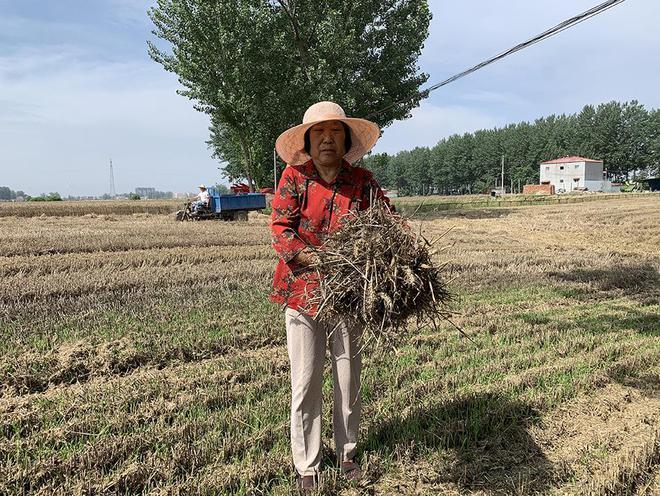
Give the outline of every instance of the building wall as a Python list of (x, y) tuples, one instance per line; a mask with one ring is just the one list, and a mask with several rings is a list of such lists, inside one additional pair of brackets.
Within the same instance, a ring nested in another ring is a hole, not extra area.
[[(602, 182), (603, 163), (599, 162), (569, 162), (567, 163), (562, 163), (540, 164), (540, 183), (547, 182), (555, 186), (556, 192), (569, 192), (577, 188), (587, 188), (591, 190), (595, 181)], [(595, 190), (601, 190), (600, 184)]]
[(156, 189), (152, 187), (137, 187), (139, 188), (135, 188), (135, 193), (140, 196), (144, 198), (150, 198), (155, 195)]
[(612, 186), (610, 181), (604, 180), (600, 180), (598, 181), (586, 181), (586, 186), (589, 191), (593, 191), (612, 192), (616, 190)]
[(585, 162), (570, 162), (572, 163), (552, 164), (540, 164), (540, 183), (547, 182), (555, 186), (555, 191), (560, 192), (562, 190), (567, 192), (579, 187), (584, 187)]
[(603, 181), (603, 162), (590, 162), (586, 164), (586, 169), (585, 180), (590, 181)]
[(542, 194), (549, 195), (555, 195), (555, 187), (551, 184), (541, 184), (539, 185), (524, 185), (522, 194), (527, 195)]

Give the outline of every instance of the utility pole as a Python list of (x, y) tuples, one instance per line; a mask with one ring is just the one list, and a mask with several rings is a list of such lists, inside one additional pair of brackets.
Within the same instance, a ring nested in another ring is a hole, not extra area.
[(501, 194), (504, 195), (505, 193), (504, 171), (504, 155), (503, 153), (501, 160), (501, 187), (502, 189)]
[(115, 186), (114, 174), (113, 169), (112, 159), (110, 157), (110, 195), (113, 200), (116, 195)]
[(274, 184), (274, 192), (277, 188), (277, 159), (276, 150), (274, 147), (273, 154), (273, 164)]

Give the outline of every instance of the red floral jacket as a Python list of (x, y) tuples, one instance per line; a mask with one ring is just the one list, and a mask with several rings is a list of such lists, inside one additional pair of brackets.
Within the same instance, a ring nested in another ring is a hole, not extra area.
[(271, 301), (282, 304), (312, 316), (316, 314), (316, 308), (309, 304), (309, 299), (318, 288), (318, 277), (316, 271), (305, 268), (293, 261), (296, 255), (307, 246), (320, 247), (328, 235), (340, 227), (340, 218), (352, 210), (362, 210), (368, 208), (372, 197), (381, 199), (389, 205), (389, 201), (374, 178), (372, 173), (366, 169), (352, 166), (346, 160), (334, 181), (329, 183), (322, 179), (310, 159), (306, 164), (286, 167), (281, 178), (272, 202), (272, 218), (271, 222), (272, 244), (280, 258), (274, 274), (273, 291), (270, 296)]

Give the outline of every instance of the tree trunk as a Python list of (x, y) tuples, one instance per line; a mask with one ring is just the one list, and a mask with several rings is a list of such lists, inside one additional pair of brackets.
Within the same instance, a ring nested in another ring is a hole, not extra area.
[(244, 161), (245, 166), (244, 170), (250, 192), (255, 192), (255, 182), (253, 178), (253, 162), (251, 153), (250, 148), (243, 134), (239, 132), (238, 135), (240, 140)]
[(311, 78), (308, 69), (312, 64), (311, 58), (308, 49), (308, 42), (311, 40), (306, 40), (303, 38), (301, 26), (299, 24), (296, 14), (296, 8), (294, 0), (278, 0), (278, 2), (289, 18), (295, 43), (301, 63), (301, 67), (307, 79), (311, 82)]

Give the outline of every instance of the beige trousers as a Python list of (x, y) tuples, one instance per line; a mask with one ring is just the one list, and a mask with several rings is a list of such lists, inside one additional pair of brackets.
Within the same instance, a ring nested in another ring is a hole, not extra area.
[(291, 445), (294, 465), (300, 475), (316, 475), (319, 471), (321, 460), (321, 429), (323, 372), (326, 346), (328, 342), (332, 361), (334, 402), (333, 407), (333, 426), (336, 455), (339, 462), (355, 457), (359, 422), (361, 411), (360, 386), (361, 359), (360, 354), (360, 331), (339, 321), (335, 325), (323, 323), (288, 307), (285, 312), (288, 352), (290, 361), (292, 394), (291, 407)]

